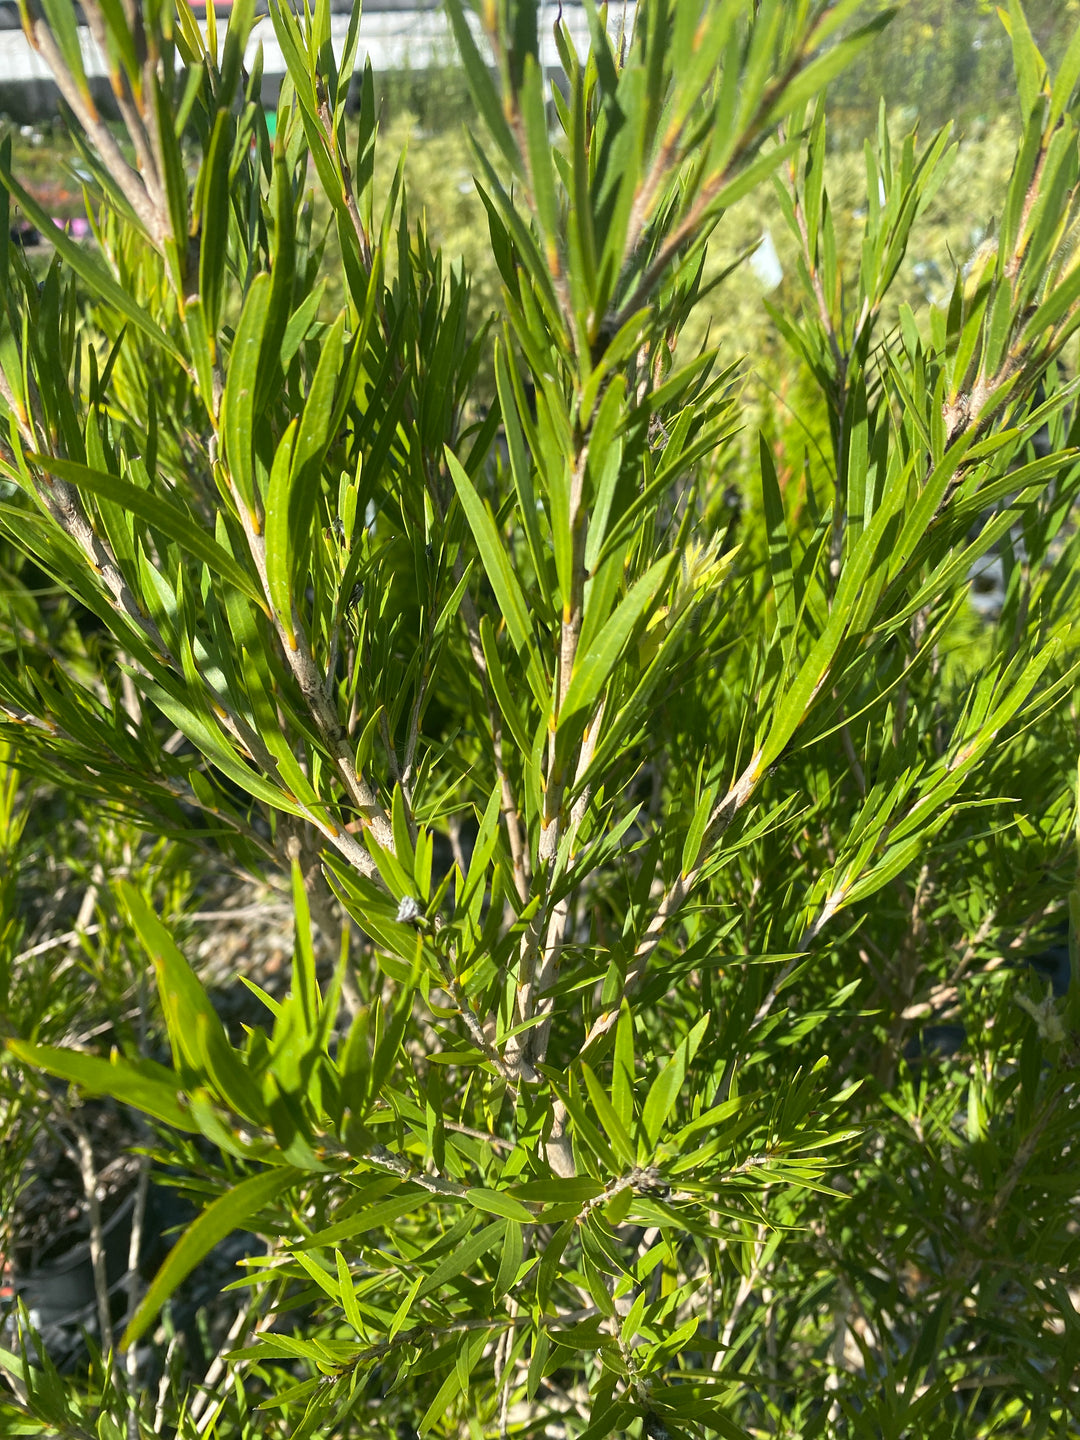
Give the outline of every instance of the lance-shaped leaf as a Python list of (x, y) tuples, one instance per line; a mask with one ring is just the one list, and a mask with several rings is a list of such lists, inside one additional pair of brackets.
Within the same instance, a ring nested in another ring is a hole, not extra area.
[(136, 516), (178, 544), (251, 599), (262, 605), (262, 598), (255, 582), (214, 538), (158, 489), (142, 488), (109, 473), (48, 455), (31, 453), (26, 457), (44, 470), (80, 489), (98, 495)]
[(642, 1128), (650, 1145), (655, 1146), (676, 1102), (685, 1080), (688, 1065), (692, 1060), (711, 1019), (707, 1012), (694, 1026), (659, 1073), (650, 1088), (642, 1113)]
[(491, 135), (505, 160), (516, 174), (523, 177), (524, 167), (492, 78), (488, 63), (481, 54), (467, 20), (461, 0), (447, 0), (447, 10), (472, 94)]
[(107, 1095), (177, 1129), (196, 1133), (198, 1129), (189, 1111), (179, 1103), (177, 1076), (165, 1067), (145, 1059), (135, 1061), (124, 1059), (115, 1054), (108, 1060), (65, 1048), (35, 1044), (18, 1039), (9, 1039), (6, 1043), (8, 1049), (21, 1061), (77, 1086), (89, 1095)]
[(239, 1114), (260, 1124), (265, 1121), (266, 1109), (257, 1084), (249, 1074), (240, 1055), (232, 1049), (223, 1026), (204, 989), (166, 929), (142, 895), (130, 882), (124, 881), (118, 886), (139, 937), (155, 966), (162, 1003), (178, 1063), (183, 1059), (194, 1072), (208, 1076), (222, 1100)]
[(777, 626), (786, 666), (790, 666), (793, 658), (796, 611), (792, 558), (783, 498), (770, 448), (764, 436), (759, 435), (760, 467), (769, 552), (769, 560), (777, 618)]
[(266, 573), (268, 597), (285, 628), (291, 644), (295, 645), (293, 613), (292, 570), (293, 538), (290, 525), (289, 502), (292, 487), (293, 457), (299, 421), (297, 416), (290, 423), (278, 445), (271, 471), (267, 494), (265, 521), (266, 525)]
[(345, 315), (343, 311), (326, 334), (301, 417), (290, 464), (288, 500), (292, 582), (298, 584), (310, 550), (311, 532), (321, 491), (322, 464), (341, 419), (341, 405), (335, 405), (335, 396), (351, 395), (355, 377), (356, 345), (355, 340), (349, 370), (342, 376)]
[(589, 1065), (582, 1061), (582, 1070), (590, 1100), (598, 1118), (609, 1138), (613, 1151), (624, 1166), (633, 1167), (636, 1161), (636, 1151), (630, 1136), (607, 1094)]
[(532, 1223), (536, 1218), (521, 1202), (508, 1192), (476, 1187), (466, 1191), (466, 1198), (473, 1207), (484, 1212), (522, 1223)]
[(488, 504), (480, 498), (468, 474), (448, 447), (445, 454), (450, 473), (485, 570), (515, 647), (519, 652), (531, 646), (531, 626), (525, 600)]
[[(821, 92), (891, 21), (897, 12), (895, 7), (883, 11), (863, 26), (823, 50), (792, 79), (790, 83), (783, 86), (777, 98), (768, 110), (764, 123), (766, 127), (773, 125)], [(830, 8), (842, 13), (833, 17), (834, 23), (838, 23), (846, 6), (842, 4)], [(853, 3), (848, 2), (847, 11), (858, 9), (858, 0)]]
[(445, 1285), (450, 1284), (503, 1239), (508, 1221), (500, 1219), (475, 1231), (454, 1248), (426, 1275), (417, 1292), (420, 1298), (437, 1291)]
[(241, 500), (253, 518), (256, 513), (256, 504), (253, 453), (254, 424), (255, 420), (254, 403), (263, 339), (267, 323), (272, 282), (270, 275), (263, 273), (255, 277), (247, 294), (233, 343), (222, 402), (221, 429), (231, 476)]
[(250, 1223), (255, 1216), (299, 1179), (302, 1172), (289, 1167), (269, 1169), (245, 1180), (228, 1190), (212, 1203), (185, 1232), (161, 1266), (125, 1331), (120, 1343), (120, 1349), (127, 1349), (144, 1334), (170, 1296), (212, 1249), (235, 1230)]
[(199, 290), (206, 317), (212, 353), (216, 356), (228, 243), (231, 200), (228, 178), (233, 136), (233, 121), (227, 109), (218, 110), (209, 147), (199, 180), (200, 217), (201, 225), (199, 260)]
[(580, 714), (590, 712), (620, 659), (637, 625), (646, 613), (677, 562), (677, 556), (665, 555), (658, 560), (637, 580), (609, 618), (594, 642), (579, 652), (559, 719), (560, 723)]

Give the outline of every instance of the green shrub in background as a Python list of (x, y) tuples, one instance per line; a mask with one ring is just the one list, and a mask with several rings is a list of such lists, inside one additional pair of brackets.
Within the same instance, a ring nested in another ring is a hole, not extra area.
[[(907, 0), (882, 40), (867, 47), (838, 78), (830, 93), (837, 131), (850, 134), (869, 95), (881, 95), (889, 106), (915, 107), (926, 124), (939, 125), (955, 119), (967, 129), (975, 120), (990, 121), (1011, 108), (1015, 80), (1009, 36), (999, 22), (999, 7), (991, 0)], [(1029, 0), (1024, 12), (1038, 48), (1054, 69), (1063, 57), (1080, 18), (1078, 0)], [(884, 0), (871, 0), (868, 14), (885, 9)]]
[[(273, 143), (242, 57), (254, 6), (238, 5), (222, 44), (204, 43), (187, 5), (84, 6), (108, 53), (131, 148), (119, 147), (89, 100), (67, 0), (26, 23), (58, 77), (95, 181), (95, 246), (53, 232), (2, 153), (3, 201), (47, 229), (57, 256), (40, 286), (0, 220), (3, 535), (8, 551), (0, 700), (9, 751), (2, 794), (5, 1196), (59, 1081), (141, 1113), (150, 1153), (199, 1210), (114, 1337), (106, 1296), (88, 1365), (61, 1378), (21, 1309), (0, 1363), (10, 1433), (240, 1435), (1065, 1436), (1077, 1425), (1076, 1065), (1080, 1063), (1075, 692), (1078, 450), (1066, 348), (1079, 322), (1080, 36), (1049, 75), (1016, 2), (1009, 6), (1020, 136), (992, 241), (930, 308), (892, 303), (901, 263), (954, 158), (949, 135), (891, 137), (884, 117), (865, 150), (857, 248), (839, 244), (820, 93), (889, 18), (857, 28), (857, 4), (782, 0), (644, 0), (625, 49), (593, 13), (587, 63), (557, 29), (568, 89), (544, 93), (534, 6), (485, 7), (496, 84), (456, 0), (449, 10), (484, 136), (473, 157), (502, 291), (493, 335), (470, 325), (468, 273), (434, 253), (399, 181), (376, 207), (374, 82), (330, 51), (328, 5), (270, 16), (290, 66)], [(771, 185), (800, 286), (771, 316), (812, 387), (808, 454), (775, 455), (766, 424), (747, 455), (737, 373), (684, 335), (696, 308), (741, 286), (742, 268), (705, 278), (706, 245), (739, 200)], [(102, 935), (82, 989), (34, 985), (13, 877), (33, 871), (19, 785), (50, 783), (77, 817), (107, 811), (114, 835), (91, 875)], [(190, 958), (191, 873), (210, 868), (289, 889), (296, 920), (291, 987), (237, 1033), (225, 1027)], [(238, 1227), (265, 1242), (240, 1273), (237, 1318), (209, 1356), (172, 1328), (170, 1299)], [(1070, 912), (1073, 980), (1058, 999), (1022, 963)], [(1003, 572), (1000, 614), (974, 627), (968, 575), (994, 553)], [(344, 289), (328, 317), (322, 213), (328, 215)], [(148, 1017), (140, 990), (152, 962), (159, 1007)], [(85, 1004), (115, 1017), (96, 1037)]]

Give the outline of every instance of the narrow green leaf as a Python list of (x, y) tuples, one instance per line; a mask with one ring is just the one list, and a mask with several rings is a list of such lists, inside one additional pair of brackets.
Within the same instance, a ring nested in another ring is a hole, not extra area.
[(349, 1323), (358, 1335), (366, 1334), (358, 1304), (351, 1274), (342, 1252), (336, 1249), (334, 1253), (342, 1305)]
[(1047, 128), (1051, 131), (1068, 108), (1080, 76), (1080, 26), (1073, 34), (1052, 85), (1050, 105), (1047, 121)]
[(770, 448), (763, 434), (759, 433), (759, 456), (770, 565), (777, 616), (777, 625), (786, 667), (791, 668), (794, 658), (796, 615), (793, 568), (784, 504)]
[[(271, 285), (264, 336), (257, 374), (254, 402), (254, 415), (262, 416), (280, 379), (280, 367), (287, 365), (295, 351), (295, 345), (285, 359), (283, 345), (290, 323), (296, 319), (290, 312), (296, 265), (295, 222), (292, 199), (292, 187), (288, 167), (281, 151), (275, 153), (273, 167), (273, 190), (275, 222), (274, 232), (275, 248), (271, 272)], [(315, 293), (321, 297), (321, 290), (317, 286)]]
[(92, 114), (97, 114), (83, 64), (75, 6), (66, 0), (41, 0), (42, 8), (64, 64), (82, 99)]
[[(392, 1342), (404, 1324), (410, 1312), (420, 1286), (423, 1280), (423, 1273), (417, 1275), (394, 1315), (387, 1333), (388, 1341)], [(508, 1234), (520, 1235), (520, 1231), (515, 1227), (508, 1227)]]
[(586, 1062), (580, 1062), (591, 1102), (598, 1118), (608, 1136), (615, 1154), (625, 1167), (633, 1167), (636, 1162), (636, 1152), (630, 1136), (621, 1121), (599, 1080)]
[(482, 561), (513, 642), (518, 652), (531, 647), (531, 625), (525, 601), (488, 505), (481, 499), (468, 475), (448, 446), (445, 455), (452, 479)]
[(212, 570), (262, 607), (264, 603), (255, 582), (206, 530), (182, 511), (159, 490), (149, 491), (108, 473), (51, 456), (31, 453), (26, 457), (48, 472), (80, 489), (99, 495), (133, 514), (188, 551)]
[(471, 1267), (479, 1259), (503, 1239), (508, 1221), (499, 1220), (473, 1233), (441, 1260), (422, 1282), (417, 1293), (418, 1298), (422, 1298), (448, 1284)]
[(561, 263), (558, 248), (559, 218), (551, 144), (548, 133), (543, 74), (534, 55), (528, 54), (525, 58), (524, 73), (520, 101), (528, 151), (530, 172), (537, 214), (544, 236), (549, 268), (553, 274), (559, 273)]
[(557, 1177), (526, 1182), (512, 1187), (512, 1193), (523, 1201), (550, 1204), (581, 1204), (602, 1194), (605, 1188), (602, 1182), (585, 1176), (563, 1178)]
[(483, 1330), (473, 1333), (467, 1332), (461, 1336), (457, 1344), (454, 1366), (446, 1377), (417, 1426), (417, 1435), (426, 1436), (438, 1420), (443, 1417), (459, 1393), (468, 1393), (469, 1383), (472, 1371), (489, 1340), (489, 1331)]
[(702, 842), (716, 801), (717, 789), (716, 784), (705, 787), (698, 801), (683, 847), (681, 871), (683, 876), (688, 875), (697, 864), (700, 856)]
[[(174, 270), (173, 283), (182, 295), (190, 289), (187, 280), (188, 214), (189, 189), (179, 142), (166, 93), (159, 77), (155, 72), (150, 78), (156, 123), (160, 140), (160, 151), (164, 170), (165, 190), (171, 232), (171, 242), (167, 247)], [(112, 1), (125, 33), (130, 36), (121, 6)], [(138, 74), (137, 70), (133, 68), (131, 74)]]
[(679, 1046), (652, 1083), (643, 1108), (642, 1126), (650, 1145), (655, 1147), (684, 1083), (686, 1071), (686, 1049), (685, 1042)]
[(120, 1340), (120, 1348), (126, 1350), (144, 1334), (164, 1304), (182, 1282), (218, 1243), (244, 1224), (301, 1178), (301, 1172), (288, 1167), (268, 1170), (251, 1177), (228, 1190), (210, 1205), (186, 1231), (161, 1266)]
[(897, 12), (895, 8), (886, 10), (852, 33), (828, 47), (806, 66), (787, 84), (780, 87), (780, 93), (768, 111), (763, 123), (766, 128), (774, 125), (818, 94), (891, 22)]
[(624, 995), (621, 1001), (619, 1019), (616, 1027), (611, 1096), (613, 1108), (627, 1134), (633, 1133), (634, 1115), (633, 1091), (636, 1072), (634, 1042), (634, 1022), (632, 1012)]
[(240, 1114), (260, 1124), (265, 1120), (265, 1108), (258, 1087), (247, 1070), (242, 1056), (231, 1047), (223, 1026), (204, 988), (173, 939), (140, 891), (127, 880), (117, 886), (141, 942), (153, 962), (170, 1035), (179, 1064), (184, 1059), (192, 1069), (211, 1078), (222, 1099)]
[(228, 241), (231, 198), (228, 180), (234, 122), (226, 107), (218, 111), (199, 182), (201, 202), (201, 230), (199, 256), (199, 290), (206, 317), (211, 348), (216, 359)]
[(522, 161), (508, 124), (487, 63), (480, 53), (460, 0), (447, 0), (447, 11), (472, 95), (492, 137), (506, 162), (519, 177), (523, 177)]
[(305, 400), (293, 461), (294, 472), (299, 476), (306, 476), (312, 468), (319, 470), (326, 451), (333, 438), (329, 429), (334, 410), (334, 400), (344, 356), (344, 332), (346, 313), (343, 309), (322, 338), (318, 363)]
[(277, 447), (271, 471), (267, 492), (265, 520), (266, 573), (268, 594), (275, 611), (284, 626), (290, 642), (295, 645), (292, 580), (293, 533), (290, 525), (289, 508), (293, 471), (293, 460), (299, 417), (295, 417), (290, 423)]
[(511, 695), (495, 636), (489, 619), (485, 614), (480, 621), (480, 637), (490, 684), (500, 711), (509, 728), (515, 743), (521, 753), (528, 753), (531, 743), (517, 703)]
[(502, 1254), (493, 1292), (493, 1303), (497, 1306), (502, 1297), (509, 1293), (517, 1282), (518, 1276), (524, 1257), (524, 1238), (522, 1228), (517, 1225), (507, 1225), (505, 1234)]
[(412, 1213), (431, 1201), (432, 1197), (417, 1189), (410, 1188), (406, 1193), (359, 1210), (353, 1215), (306, 1238), (302, 1243), (305, 1248), (319, 1248), (353, 1238), (358, 1235), (390, 1227), (395, 1220), (406, 1214)]
[(511, 472), (518, 498), (518, 507), (534, 570), (540, 585), (539, 598), (545, 610), (549, 608), (546, 602), (547, 551), (542, 538), (537, 515), (537, 504), (532, 478), (532, 462), (525, 442), (520, 415), (523, 407), (516, 370), (512, 374), (513, 357), (502, 344), (498, 343), (495, 348), (494, 364), (500, 409), (507, 441)]
[[(344, 352), (344, 329), (346, 314), (342, 311), (324, 337), (317, 367), (309, 389), (292, 453), (288, 502), (290, 577), (294, 598), (297, 591), (305, 589), (302, 582), (311, 548), (315, 520), (322, 489), (322, 465), (333, 439), (336, 417), (335, 396), (340, 382)], [(351, 386), (347, 375), (344, 379), (344, 390), (351, 394)]]
[(7, 1048), (23, 1063), (45, 1071), (79, 1087), (90, 1095), (108, 1095), (182, 1131), (198, 1132), (190, 1114), (178, 1103), (178, 1079), (172, 1071), (149, 1060), (129, 1061), (114, 1055), (108, 1060), (63, 1048), (40, 1045), (13, 1038), (6, 1041)]
[(673, 567), (673, 556), (663, 556), (640, 577), (617, 607), (588, 651), (578, 655), (559, 721), (583, 712), (590, 713), (622, 655), (636, 626), (648, 610)]
[(295, 920), (295, 935), (292, 980), (292, 998), (298, 1001), (304, 1024), (309, 1035), (315, 1031), (322, 1000), (316, 975), (316, 964), (312, 941), (310, 912), (303, 874), (299, 859), (294, 857), (291, 868), (292, 891)]
[(184, 689), (183, 682), (178, 682), (174, 689), (169, 689), (136, 671), (129, 671), (137, 687), (209, 760), (247, 793), (275, 808), (299, 817), (304, 814), (303, 808), (276, 783), (254, 770), (225, 741), (219, 729), (209, 720), (207, 712), (200, 712), (192, 707), (193, 696), (188, 691), (183, 698), (176, 692)]
[(1012, 43), (1013, 57), (1022, 121), (1026, 125), (1031, 118), (1038, 97), (1045, 84), (1046, 66), (1038, 50), (1020, 0), (1008, 0), (1008, 16), (1006, 24)]
[(241, 500), (253, 518), (257, 514), (253, 458), (255, 388), (268, 312), (271, 287), (271, 276), (261, 272), (252, 282), (244, 303), (229, 359), (228, 370), (222, 402), (221, 427), (225, 451), (232, 479)]
[(520, 1201), (507, 1192), (481, 1188), (471, 1188), (466, 1193), (466, 1198), (475, 1209), (521, 1223), (533, 1223), (536, 1218)]
[(302, 1250), (296, 1250), (292, 1257), (311, 1278), (335, 1304), (342, 1305), (341, 1289), (338, 1280), (321, 1264), (309, 1254)]

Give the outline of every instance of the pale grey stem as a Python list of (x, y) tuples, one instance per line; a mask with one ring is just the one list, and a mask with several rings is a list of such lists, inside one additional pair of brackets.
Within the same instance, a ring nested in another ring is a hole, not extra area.
[(848, 722), (844, 715), (840, 732), (843, 745), (851, 773), (855, 780), (861, 796), (865, 798), (867, 791), (867, 785), (864, 771), (856, 753)]
[[(570, 686), (581, 631), (585, 577), (584, 560), (588, 518), (583, 514), (582, 501), (589, 445), (587, 439), (576, 456), (570, 487), (569, 520), (573, 538), (572, 593), (565, 605), (560, 631), (556, 676), (556, 701), (548, 752), (548, 763), (535, 868), (545, 892), (550, 882), (560, 843), (566, 778), (558, 766), (554, 733)], [(557, 979), (557, 953), (552, 953), (549, 965), (540, 957), (549, 935), (549, 921), (558, 920), (541, 905), (523, 935), (520, 947), (516, 1007), (520, 1024), (534, 1019), (537, 994), (552, 990)], [(507, 1060), (516, 1071), (524, 1065), (528, 1054), (535, 1053), (529, 1031), (523, 1031), (508, 1043)]]
[(523, 1033), (522, 1038), (528, 1042), (528, 1053), (533, 1063), (543, 1063), (546, 1054), (554, 1012), (555, 992), (560, 960), (570, 912), (571, 895), (565, 895), (551, 909), (538, 966), (535, 973), (535, 1001), (534, 1016), (544, 1016), (538, 1025)]
[(113, 603), (140, 630), (166, 663), (173, 663), (167, 647), (152, 620), (143, 614), (108, 546), (99, 537), (85, 514), (77, 490), (66, 482), (54, 477), (45, 476), (37, 485), (37, 493), (51, 516), (56, 522), (82, 550), (94, 572), (100, 577), (112, 595)]
[(749, 1029), (754, 1029), (767, 1017), (787, 980), (801, 957), (794, 957), (785, 963), (771, 984), (764, 998), (755, 1013)]
[(366, 276), (370, 276), (373, 260), (370, 238), (361, 218), (355, 196), (350, 168), (346, 156), (338, 147), (333, 121), (328, 102), (324, 99), (318, 103), (318, 115), (328, 142), (340, 165), (345, 203), (357, 237), (361, 260)]
[[(483, 688), (491, 727), (495, 767), (500, 786), (500, 813), (505, 827), (513, 865), (515, 885), (521, 903), (527, 902), (532, 875), (528, 846), (525, 842), (518, 808), (503, 757), (501, 718), (489, 684), (487, 666), (480, 637), (479, 622), (472, 596), (466, 590), (462, 597), (461, 610), (471, 655)], [(467, 873), (465, 867), (461, 865), (462, 876)]]
[(402, 788), (411, 811), (413, 793), (412, 783), (415, 759), (419, 741), (421, 715), (428, 684), (428, 669), (426, 664), (417, 687), (417, 691), (411, 711), (405, 749), (402, 776)]
[(514, 1332), (511, 1326), (500, 1336), (495, 1355), (493, 1381), (496, 1391), (501, 1393), (499, 1415), (499, 1430), (500, 1440), (504, 1440), (508, 1435), (508, 1418), (511, 1387), (509, 1383), (504, 1384), (505, 1370), (512, 1346)]
[[(659, 904), (636, 949), (624, 982), (623, 995), (630, 997), (637, 991), (644, 979), (648, 964), (668, 926), (692, 892), (703, 873), (703, 860), (685, 874), (681, 874), (664, 892)], [(701, 855), (708, 858), (710, 850), (752, 795), (762, 777), (759, 750), (731, 788), (714, 808), (702, 841)], [(618, 1020), (619, 1010), (618, 1006), (603, 1012), (593, 1023), (581, 1048), (582, 1055), (593, 1042), (612, 1029)]]
[(72, 1127), (76, 1136), (78, 1165), (88, 1208), (90, 1254), (97, 1308), (100, 1341), (103, 1357), (111, 1351), (113, 1341), (108, 1284), (105, 1261), (102, 1220), (98, 1191), (98, 1183), (90, 1141), (82, 1125), (72, 1117)]
[[(216, 1398), (215, 1387), (225, 1372), (227, 1362), (225, 1358), (249, 1328), (257, 1307), (253, 1301), (238, 1311), (220, 1348), (204, 1374), (199, 1390), (192, 1401), (189, 1410), (191, 1420), (197, 1424), (197, 1434), (203, 1434), (207, 1426), (198, 1422), (206, 1421), (209, 1403)], [(210, 1409), (209, 1414), (213, 1415), (215, 1411)]]
[(448, 821), (448, 831), (452, 855), (460, 874), (463, 879), (468, 874), (468, 866), (461, 840), (461, 827), (460, 818), (456, 815), (452, 815)]
[[(284, 656), (299, 686), (310, 713), (332, 757), (339, 776), (364, 825), (370, 826), (375, 839), (382, 848), (393, 852), (395, 848), (392, 825), (371, 787), (356, 767), (351, 745), (334, 707), (328, 699), (303, 626), (294, 606), (291, 622), (292, 632), (273, 606), (267, 580), (265, 538), (262, 527), (233, 488), (233, 496)], [(354, 852), (364, 857), (359, 867), (366, 876), (378, 872), (364, 849), (357, 845)], [(326, 833), (324, 824), (318, 827)]]
[(97, 924), (70, 930), (59, 935), (40, 942), (19, 953), (12, 962), (12, 970), (16, 970), (21, 963), (54, 949), (74, 944), (83, 936), (91, 936), (97, 934), (102, 927)]
[(391, 777), (398, 786), (402, 785), (402, 773), (395, 746), (390, 735), (385, 707), (379, 712), (378, 727)]
[(162, 1365), (162, 1373), (159, 1381), (152, 1428), (155, 1435), (159, 1435), (163, 1432), (165, 1420), (165, 1406), (169, 1393), (172, 1376), (170, 1370), (171, 1360), (180, 1341), (180, 1337), (175, 1334), (170, 1337)]
[(552, 1104), (552, 1121), (550, 1134), (545, 1146), (545, 1157), (556, 1175), (562, 1178), (573, 1178), (576, 1174), (576, 1167), (571, 1140), (568, 1130), (568, 1113), (565, 1104), (556, 1097)]
[[(133, 1205), (132, 1222), (128, 1257), (127, 1288), (128, 1298), (126, 1324), (130, 1323), (137, 1309), (141, 1297), (142, 1285), (139, 1266), (148, 1195), (150, 1171), (150, 1157), (146, 1153), (139, 1157), (138, 1176)], [(130, 1345), (125, 1356), (125, 1368), (129, 1383), (129, 1393), (133, 1396), (137, 1377), (138, 1361), (136, 1346)], [(137, 1419), (134, 1409), (129, 1414), (129, 1440), (132, 1440), (132, 1428), (137, 1438)]]
[(682, 130), (681, 126), (665, 138), (644, 181), (638, 186), (632, 203), (622, 264), (624, 270), (631, 262), (638, 246), (644, 226), (649, 217), (660, 186), (670, 167), (681, 162), (682, 154), (677, 152)]
[(137, 731), (142, 719), (142, 709), (139, 695), (131, 675), (125, 671), (121, 676), (121, 691), (123, 699), (124, 708), (131, 720), (133, 729)]
[(519, 1078), (535, 1079), (535, 1072), (530, 1070), (523, 1074), (513, 1069), (500, 1053), (485, 1033), (484, 1028), (471, 1008), (465, 995), (454, 976), (446, 976), (445, 983), (461, 1015), (472, 1042), (496, 1068), (501, 1076), (509, 1085), (514, 1086)]
[[(536, 999), (536, 1014), (546, 1017), (532, 1032), (524, 1032), (530, 1039), (529, 1054), (533, 1064), (542, 1063), (546, 1057), (554, 1011), (555, 991), (561, 952), (564, 943), (572, 896), (568, 894), (556, 904), (550, 917), (542, 955), (535, 977)], [(600, 732), (606, 703), (606, 698), (600, 704), (582, 740), (575, 775), (575, 787), (580, 785), (592, 762)], [(571, 847), (586, 816), (591, 795), (591, 785), (584, 785), (571, 806), (569, 829)]]
[(749, 1273), (741, 1276), (738, 1289), (719, 1337), (720, 1345), (715, 1358), (714, 1368), (720, 1368), (725, 1358), (724, 1352), (729, 1350), (739, 1314), (758, 1282), (760, 1275), (760, 1263), (765, 1241), (765, 1226), (757, 1226), (754, 1250)]
[[(119, 73), (110, 73), (110, 83), (116, 103), (135, 150), (140, 174), (147, 192), (156, 212), (158, 231), (156, 237), (159, 241), (171, 236), (171, 226), (165, 201), (161, 176), (164, 172), (159, 149), (153, 147), (143, 119), (134, 103), (128, 79), (121, 67)], [(83, 7), (91, 33), (103, 56), (108, 56), (108, 42), (105, 22), (99, 7), (93, 0), (83, 0)]]
[(382, 1146), (375, 1146), (359, 1158), (373, 1167), (385, 1170), (413, 1183), (432, 1194), (449, 1195), (463, 1198), (467, 1193), (469, 1187), (417, 1170), (404, 1158), (394, 1154)]
[(332, 701), (335, 677), (340, 653), (340, 618), (335, 618), (332, 630), (329, 651), (324, 688), (327, 700)]
[(128, 163), (115, 140), (93, 106), (85, 100), (61, 55), (50, 30), (41, 20), (32, 23), (26, 31), (30, 44), (42, 55), (52, 72), (58, 88), (102, 158), (110, 173), (153, 242), (159, 246), (164, 238), (159, 232), (159, 216), (142, 178)]

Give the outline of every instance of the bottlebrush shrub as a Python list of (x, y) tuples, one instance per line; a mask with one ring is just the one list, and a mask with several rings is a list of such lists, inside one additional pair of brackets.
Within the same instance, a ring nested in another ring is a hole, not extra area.
[[(1066, 347), (1079, 322), (1080, 36), (1049, 76), (1015, 0), (1008, 6), (1022, 134), (992, 240), (956, 278), (948, 306), (879, 323), (914, 228), (950, 163), (950, 134), (867, 139), (865, 203), (856, 221), (833, 214), (824, 185), (825, 85), (889, 18), (810, 0), (640, 0), (632, 26), (588, 7), (591, 50), (582, 62), (556, 17), (565, 86), (546, 82), (533, 4), (492, 0), (477, 29), (456, 0), (448, 10), (477, 110), (476, 176), (504, 289), (492, 333), (470, 333), (467, 276), (434, 253), (398, 182), (376, 210), (373, 78), (354, 73), (358, 13), (335, 60), (325, 0), (300, 16), (270, 0), (270, 22), (288, 64), (273, 141), (244, 54), (254, 0), (238, 0), (223, 39), (181, 3), (82, 4), (105, 55), (127, 140), (119, 142), (90, 95), (69, 0), (43, 0), (24, 26), (57, 77), (89, 175), (94, 245), (55, 230), (3, 158), (3, 536), (76, 605), (83, 649), (11, 615), (0, 674), (4, 727), (20, 766), (263, 876), (291, 874), (297, 928), (291, 987), (235, 1045), (145, 884), (113, 877), (128, 925), (155, 969), (172, 1064), (120, 1045), (109, 1055), (8, 1031), (8, 1061), (135, 1107), (202, 1208), (131, 1312), (117, 1347), (61, 1380), (22, 1315), (3, 1404), (22, 1433), (350, 1435), (921, 1436), (1065, 1435), (1077, 1422), (1076, 1066), (1080, 1060), (1080, 978), (1057, 998), (1023, 962), (1062, 912), (1080, 920), (1074, 841), (1080, 457)], [(772, 318), (814, 397), (805, 456), (760, 446), (741, 473), (739, 366), (679, 348), (712, 232), (738, 197), (773, 184), (802, 259)], [(257, 1232), (268, 1248), (241, 1273), (247, 1309), (211, 1366), (166, 1361), (169, 1297), (233, 1229)], [(12, 205), (48, 235), (56, 256), (40, 284), (7, 236)], [(1004, 580), (999, 614), (979, 625), (969, 611), (969, 576), (995, 556)], [(344, 308), (324, 313), (325, 229), (342, 257)], [(858, 272), (838, 269), (837, 226), (862, 226)], [(320, 975), (311, 921), (338, 962)]]

